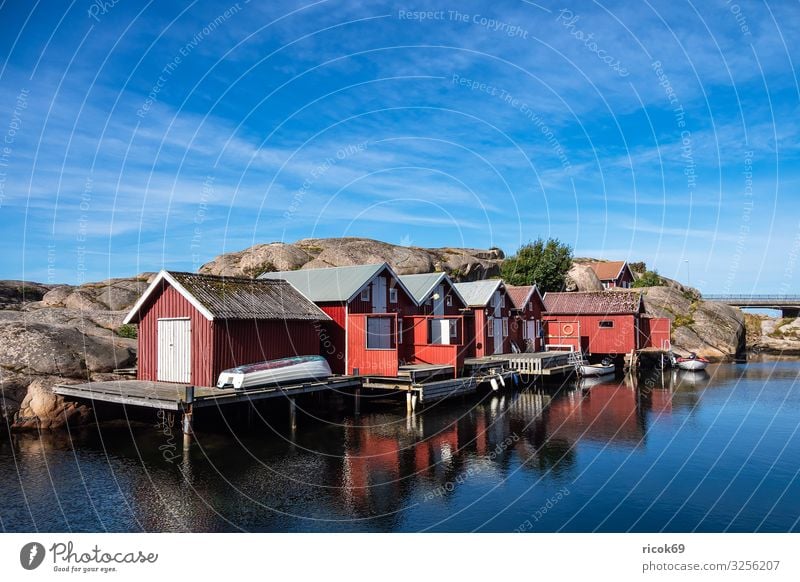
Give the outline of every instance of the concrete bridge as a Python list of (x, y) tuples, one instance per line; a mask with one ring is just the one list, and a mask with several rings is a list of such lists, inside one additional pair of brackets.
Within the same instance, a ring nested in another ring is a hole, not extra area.
[(727, 304), (733, 306), (743, 308), (759, 308), (781, 310), (783, 317), (800, 317), (800, 295), (766, 295), (754, 294), (726, 295), (704, 294), (703, 299), (707, 301), (713, 301)]

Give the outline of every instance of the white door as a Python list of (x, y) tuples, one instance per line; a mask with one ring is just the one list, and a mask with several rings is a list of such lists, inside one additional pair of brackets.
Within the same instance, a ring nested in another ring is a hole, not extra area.
[(525, 339), (531, 340), (532, 345), (536, 346), (535, 345), (536, 336), (535, 323), (537, 323), (533, 320), (525, 320)]
[(191, 325), (189, 319), (159, 319), (157, 323), (157, 377), (158, 381), (191, 383)]
[(446, 319), (430, 319), (431, 331), (431, 343), (441, 345), (450, 345), (450, 320)]
[(444, 296), (444, 285), (439, 285), (435, 290), (434, 294), (433, 305), (433, 316), (443, 316), (444, 314), (445, 299)]
[(372, 284), (372, 303), (373, 313), (387, 313), (387, 290), (386, 279), (382, 276), (375, 278)]
[(493, 329), (494, 349), (493, 354), (501, 354), (503, 351), (503, 322), (502, 318), (496, 317), (492, 321)]

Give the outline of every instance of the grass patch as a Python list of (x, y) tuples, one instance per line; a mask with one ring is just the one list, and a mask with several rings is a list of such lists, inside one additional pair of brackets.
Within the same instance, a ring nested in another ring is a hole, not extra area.
[(122, 324), (116, 331), (117, 335), (124, 338), (136, 339), (138, 335), (137, 328), (134, 324)]

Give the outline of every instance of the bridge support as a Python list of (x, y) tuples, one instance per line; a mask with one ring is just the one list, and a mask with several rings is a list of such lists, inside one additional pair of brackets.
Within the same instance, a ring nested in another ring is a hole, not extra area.
[(800, 317), (800, 308), (796, 307), (783, 307), (781, 309), (782, 317), (787, 318), (796, 318)]

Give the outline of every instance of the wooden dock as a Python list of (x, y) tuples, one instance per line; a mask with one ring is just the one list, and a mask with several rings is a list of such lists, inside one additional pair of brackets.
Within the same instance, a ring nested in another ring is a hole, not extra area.
[(519, 353), (491, 355), (472, 360), (483, 360), (493, 363), (500, 364), (506, 369), (517, 372), (523, 376), (548, 376), (570, 374), (574, 371), (575, 365), (569, 360), (572, 352), (562, 351), (553, 351), (549, 352)]
[(134, 406), (176, 411), (183, 411), (189, 403), (195, 408), (214, 407), (279, 397), (290, 397), (328, 390), (346, 390), (360, 387), (360, 378), (351, 376), (333, 377), (326, 382), (311, 382), (281, 386), (268, 386), (246, 390), (220, 389), (209, 387), (192, 387), (190, 395), (188, 386), (181, 384), (132, 380), (126, 380), (56, 385), (53, 390), (55, 394), (98, 402), (106, 402)]

